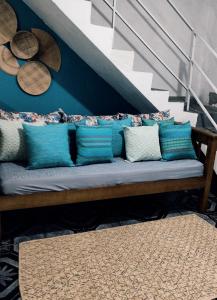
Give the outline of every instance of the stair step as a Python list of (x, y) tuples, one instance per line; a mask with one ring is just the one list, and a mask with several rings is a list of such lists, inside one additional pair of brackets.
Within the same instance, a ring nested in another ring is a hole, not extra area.
[(110, 56), (111, 61), (118, 67), (122, 70), (128, 71), (132, 71), (133, 70), (134, 60), (134, 51), (121, 50), (113, 49), (112, 50)]
[(175, 113), (175, 115), (174, 116), (176, 121), (179, 122), (186, 122), (190, 121), (192, 126), (196, 127), (198, 119), (198, 114), (190, 112), (187, 112), (183, 111), (185, 112), (181, 112)]
[(88, 28), (84, 31), (83, 31), (89, 40), (93, 42), (107, 57), (109, 57), (112, 50), (113, 42), (114, 32), (113, 28), (112, 28), (101, 26), (90, 24)]
[(70, 21), (71, 19), (75, 25), (81, 30), (86, 37), (108, 56), (112, 50), (114, 30), (112, 28), (91, 24), (91, 13), (92, 5), (90, 1), (76, 0), (71, 1), (67, 0), (52, 0)]
[(153, 74), (151, 73), (144, 72), (130, 71), (129, 72), (125, 71), (124, 74), (135, 86), (141, 93), (145, 94), (150, 91), (152, 83), (153, 78)]
[(176, 102), (168, 102), (168, 106), (171, 112), (171, 116), (173, 114), (176, 114), (184, 111), (184, 103)]
[(169, 102), (185, 102), (185, 97), (181, 96), (170, 96), (169, 98)]
[(82, 28), (87, 27), (91, 22), (91, 18), (92, 4), (90, 1), (72, 0), (74, 1), (64, 0), (52, 0), (53, 4), (54, 2), (64, 14), (78, 26), (81, 26)]

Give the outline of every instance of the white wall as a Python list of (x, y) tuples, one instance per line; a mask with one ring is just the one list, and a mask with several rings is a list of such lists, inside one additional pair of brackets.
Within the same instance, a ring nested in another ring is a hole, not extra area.
[[(138, 4), (136, 0), (117, 0), (117, 7), (119, 11), (154, 50), (185, 83), (188, 77), (188, 65), (187, 61), (183, 56), (142, 9)], [(168, 89), (171, 95), (185, 95), (185, 91), (160, 63), (150, 53), (126, 27), (117, 17), (116, 22), (116, 33), (114, 43), (114, 48), (127, 49), (133, 49), (136, 53), (134, 65), (134, 69), (140, 71), (150, 71), (154, 73), (154, 78), (153, 87), (157, 88)], [(217, 52), (217, 40), (216, 36), (217, 30), (217, 0), (173, 0), (173, 2), (191, 24), (212, 46)], [(166, 0), (140, 0), (145, 5), (161, 24), (165, 28), (169, 31), (170, 35), (182, 46), (186, 53), (190, 54), (191, 38), (191, 32), (177, 16)], [(217, 61), (209, 51), (204, 46), (199, 40), (197, 43), (196, 57), (207, 73), (217, 85)], [(93, 4), (92, 17), (92, 22), (95, 24), (110, 26), (112, 17), (111, 11), (106, 4), (103, 4), (103, 0), (92, 0)], [(193, 80), (193, 87), (202, 98), (204, 102), (208, 102), (208, 93), (213, 90), (204, 80), (195, 69)], [(108, 0), (111, 4), (113, 0)]]

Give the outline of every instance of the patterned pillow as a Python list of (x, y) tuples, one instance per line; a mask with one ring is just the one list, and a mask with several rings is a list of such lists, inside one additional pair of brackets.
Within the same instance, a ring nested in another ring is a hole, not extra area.
[(105, 115), (97, 116), (97, 119), (103, 120), (107, 120), (107, 121), (111, 120), (111, 121), (115, 120), (119, 120), (119, 114), (115, 114), (117, 115)]
[(121, 113), (119, 113), (119, 119), (122, 119), (120, 120), (131, 118), (132, 120), (132, 125), (133, 127), (142, 126), (142, 119), (141, 115), (136, 115)]
[(162, 111), (153, 113), (145, 114), (141, 114), (142, 118), (147, 119), (159, 121), (162, 120), (166, 120), (170, 119), (170, 110), (165, 110), (167, 111)]
[(132, 118), (132, 125), (133, 127), (142, 126), (142, 119), (148, 119), (158, 121), (162, 120), (166, 120), (170, 119), (170, 111), (168, 110), (164, 111), (158, 112), (153, 113), (145, 114), (132, 115), (130, 114), (123, 114), (119, 113), (119, 117), (120, 119), (124, 119), (130, 117)]
[(77, 159), (76, 161), (77, 165), (84, 165), (98, 163), (104, 163), (113, 161), (112, 145), (112, 126), (78, 126), (76, 131), (77, 151)]
[(85, 120), (85, 124), (88, 126), (96, 126), (97, 124), (97, 120), (96, 116), (91, 116), (75, 115), (68, 115), (67, 117), (67, 121), (65, 122), (70, 123), (79, 122), (83, 120)]
[(39, 126), (39, 127), (23, 124), (25, 140), (26, 145), (28, 154), (28, 169), (36, 169), (54, 167), (71, 167), (74, 165), (71, 159), (69, 149), (68, 128), (67, 124), (58, 124), (54, 126)]
[(56, 111), (45, 115), (39, 115), (44, 122), (48, 124), (49, 124), (53, 123), (58, 124), (64, 121), (62, 121), (62, 116), (60, 111)]
[(29, 112), (9, 112), (2, 110), (0, 110), (0, 119), (3, 120), (14, 121), (31, 122), (41, 121), (41, 119), (39, 115), (35, 113)]
[(97, 126), (98, 123), (97, 122), (98, 119), (107, 120), (117, 120), (118, 118), (118, 114), (116, 115), (108, 115), (94, 116), (76, 115), (67, 115), (63, 110), (59, 109), (59, 112), (63, 114), (63, 118), (64, 122), (72, 123), (74, 122), (78, 122), (85, 119), (87, 127), (88, 126)]
[(125, 143), (126, 151), (126, 155), (127, 159), (131, 162), (150, 160), (160, 160), (161, 158), (161, 154), (159, 140), (159, 128), (158, 124), (153, 126), (149, 126), (129, 127), (125, 127), (124, 130)]
[[(23, 122), (19, 121), (0, 120), (0, 161), (25, 161), (26, 159), (26, 151), (24, 137), (23, 132), (23, 128), (22, 126)], [(31, 125), (38, 126), (44, 125), (44, 122), (34, 122), (36, 123), (31, 123)]]
[(112, 144), (113, 154), (115, 157), (118, 156), (123, 156), (125, 153), (124, 133), (123, 131), (125, 126), (131, 126), (132, 122), (132, 119), (130, 118), (126, 119), (120, 120), (104, 120), (98, 119), (98, 124), (101, 125), (111, 125), (112, 127)]
[(61, 113), (58, 111), (43, 115), (32, 112), (7, 112), (3, 110), (0, 109), (0, 118), (1, 120), (20, 121), (28, 123), (40, 122), (53, 123), (60, 123), (61, 121)]
[(190, 124), (186, 123), (187, 124), (179, 125), (175, 125), (161, 126), (160, 129), (160, 140), (162, 155), (162, 159), (170, 161), (170, 160), (187, 159), (195, 159), (197, 158), (192, 143), (191, 134), (192, 130)]

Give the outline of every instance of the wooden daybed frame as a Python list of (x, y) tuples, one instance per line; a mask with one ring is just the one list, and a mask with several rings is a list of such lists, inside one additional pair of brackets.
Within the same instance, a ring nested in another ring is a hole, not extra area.
[(204, 163), (204, 174), (202, 177), (198, 177), (183, 179), (155, 181), (120, 185), (82, 190), (67, 190), (59, 192), (49, 192), (35, 193), (28, 195), (24, 195), (10, 196), (0, 195), (0, 240), (1, 238), (2, 231), (1, 224), (1, 212), (23, 209), (59, 205), (83, 202), (100, 200), (125, 197), (168, 192), (185, 190), (200, 189), (202, 190), (201, 199), (199, 205), (199, 211), (205, 211), (208, 203), (208, 196), (210, 189), (213, 172), (213, 168), (217, 149), (217, 134), (214, 133), (208, 130), (197, 128), (192, 128), (192, 140), (199, 159), (202, 160), (203, 154), (201, 150), (201, 145), (203, 144), (207, 145), (207, 150)]

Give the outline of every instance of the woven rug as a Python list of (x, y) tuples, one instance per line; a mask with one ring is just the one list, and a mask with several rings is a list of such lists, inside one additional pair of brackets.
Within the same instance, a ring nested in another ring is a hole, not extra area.
[(117, 299), (156, 300), (177, 300), (181, 299), (210, 300), (217, 297), (217, 230), (205, 221), (195, 215), (177, 217), (156, 221), (108, 229), (27, 242), (20, 244), (19, 278), (22, 300), (66, 300), (70, 299), (77, 300)]

